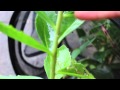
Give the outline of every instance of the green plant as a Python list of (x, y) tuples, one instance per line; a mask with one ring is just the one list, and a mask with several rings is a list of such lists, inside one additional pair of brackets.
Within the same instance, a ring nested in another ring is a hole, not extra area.
[[(89, 73), (85, 66), (80, 63), (76, 62), (75, 58), (73, 58), (71, 57), (69, 49), (64, 45), (63, 45), (59, 47), (58, 46), (63, 39), (69, 34), (78, 28), (78, 27), (84, 23), (84, 21), (79, 20), (74, 17), (73, 11), (58, 11), (58, 13), (57, 13), (54, 11), (36, 11), (37, 16), (36, 17), (35, 24), (38, 35), (41, 41), (41, 43), (38, 42), (31, 37), (20, 31), (16, 29), (10, 25), (6, 25), (2, 23), (0, 23), (0, 31), (5, 34), (14, 39), (27, 45), (42, 51), (46, 53), (47, 55), (44, 61), (44, 67), (47, 74), (47, 77), (50, 79), (57, 79), (64, 78), (66, 75), (81, 78), (93, 79), (95, 77), (90, 73)], [(88, 42), (82, 47), (84, 48), (90, 43), (95, 40), (91, 39), (93, 40)]]
[[(120, 68), (119, 64), (120, 66), (119, 58), (120, 60), (119, 55), (119, 43), (120, 45), (119, 41), (120, 33), (119, 28), (116, 27), (110, 20), (106, 19), (107, 20), (96, 21), (92, 21), (92, 29), (89, 30), (89, 35), (84, 35), (81, 37), (80, 38), (84, 41), (85, 41), (91, 38), (95, 37), (95, 39), (92, 44), (93, 44), (93, 45), (96, 49), (96, 51), (94, 53), (92, 58), (90, 58), (79, 60), (80, 63), (84, 64), (89, 71), (95, 76), (95, 78), (105, 79), (116, 78), (116, 73), (117, 72), (118, 72), (117, 74), (119, 73)], [(107, 29), (106, 33), (109, 32), (108, 33), (110, 34), (105, 34), (105, 32), (102, 31), (101, 26), (101, 25), (105, 25), (103, 26)], [(82, 29), (78, 31), (84, 32), (84, 29)], [(77, 55), (81, 54), (82, 53), (78, 52)], [(76, 49), (79, 51), (80, 49), (81, 48)], [(120, 78), (120, 77), (117, 77), (118, 78)], [(117, 75), (118, 76), (120, 75)]]

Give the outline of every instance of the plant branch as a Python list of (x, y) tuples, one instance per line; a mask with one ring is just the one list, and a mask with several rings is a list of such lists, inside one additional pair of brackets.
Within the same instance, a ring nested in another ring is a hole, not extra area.
[(57, 57), (57, 52), (58, 42), (60, 30), (61, 25), (63, 16), (63, 11), (58, 11), (58, 16), (56, 24), (55, 36), (53, 44), (52, 53), (53, 54), (52, 57), (51, 65), (50, 74), (50, 79), (54, 79), (55, 77), (55, 70)]

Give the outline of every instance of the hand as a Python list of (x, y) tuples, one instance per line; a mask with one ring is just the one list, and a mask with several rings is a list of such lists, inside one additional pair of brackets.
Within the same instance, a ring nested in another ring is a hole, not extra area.
[(98, 20), (102, 19), (113, 18), (120, 17), (120, 11), (75, 11), (74, 13), (77, 18), (83, 20)]

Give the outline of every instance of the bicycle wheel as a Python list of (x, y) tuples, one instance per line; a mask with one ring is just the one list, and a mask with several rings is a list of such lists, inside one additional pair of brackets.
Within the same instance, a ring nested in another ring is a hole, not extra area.
[[(35, 49), (31, 48), (30, 47), (23, 44), (10, 38), (8, 38), (9, 48), (10, 56), (13, 66), (14, 69), (16, 74), (19, 75), (30, 75), (39, 76), (45, 78), (46, 78), (46, 74), (44, 70), (43, 64), (43, 60), (45, 56), (45, 53), (42, 52)], [(34, 12), (30, 11), (18, 11), (20, 12), (15, 12), (12, 17), (10, 23), (11, 24), (16, 28), (19, 30), (23, 30), (24, 33), (25, 31), (25, 33), (30, 35), (37, 40), (38, 40), (38, 37), (34, 29), (35, 29), (34, 26), (34, 22), (35, 16)]]

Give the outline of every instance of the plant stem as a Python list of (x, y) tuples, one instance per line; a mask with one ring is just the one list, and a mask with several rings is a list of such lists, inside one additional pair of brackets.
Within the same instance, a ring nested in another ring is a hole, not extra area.
[(52, 57), (51, 65), (50, 74), (50, 79), (54, 79), (55, 77), (55, 70), (57, 57), (57, 52), (58, 42), (60, 30), (61, 25), (63, 16), (63, 11), (58, 11), (58, 15), (56, 25), (55, 36), (53, 45), (52, 54), (53, 54)]

